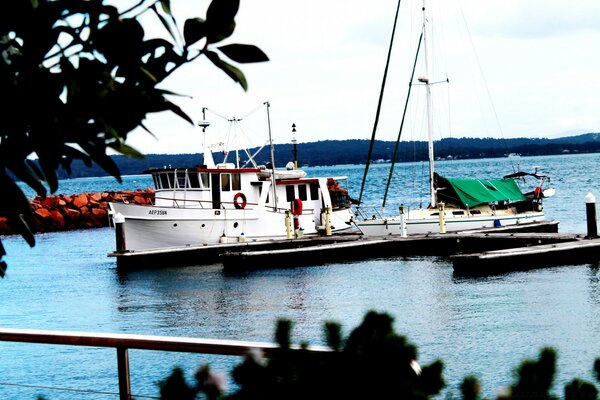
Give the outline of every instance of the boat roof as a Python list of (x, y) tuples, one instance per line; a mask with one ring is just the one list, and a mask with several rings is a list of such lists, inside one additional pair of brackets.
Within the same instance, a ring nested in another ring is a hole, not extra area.
[(204, 165), (199, 166), (175, 168), (171, 167), (167, 168), (151, 168), (144, 171), (144, 173), (151, 174), (159, 173), (164, 172), (185, 171), (186, 170), (190, 172), (209, 172), (232, 173), (256, 173), (260, 172), (260, 169), (254, 168), (208, 168)]
[(438, 188), (438, 201), (450, 200), (455, 202), (458, 200), (466, 207), (473, 207), (482, 204), (503, 201), (520, 201), (526, 199), (515, 181), (509, 178), (505, 179), (467, 179), (445, 178), (436, 174), (436, 185)]

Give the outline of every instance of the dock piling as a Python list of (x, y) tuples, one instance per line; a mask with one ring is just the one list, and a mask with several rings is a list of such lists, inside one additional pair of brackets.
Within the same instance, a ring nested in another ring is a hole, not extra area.
[(595, 205), (596, 200), (594, 195), (590, 192), (585, 196), (586, 208), (587, 230), (587, 238), (594, 238), (598, 237), (597, 224), (596, 203)]
[(286, 235), (287, 239), (292, 239), (293, 237), (292, 227), (291, 214), (289, 210), (288, 210), (286, 211), (285, 212), (285, 219), (286, 231)]
[(442, 201), (438, 204), (439, 216), (439, 223), (440, 233), (442, 234), (446, 233), (445, 211), (445, 205)]
[(116, 253), (126, 253), (125, 228), (124, 226), (125, 220), (124, 216), (121, 213), (117, 213), (114, 218), (115, 227), (116, 247)]
[(399, 212), (400, 210), (400, 221), (401, 237), (407, 237), (407, 229), (405, 217), (405, 208), (403, 204), (401, 204), (400, 207)]

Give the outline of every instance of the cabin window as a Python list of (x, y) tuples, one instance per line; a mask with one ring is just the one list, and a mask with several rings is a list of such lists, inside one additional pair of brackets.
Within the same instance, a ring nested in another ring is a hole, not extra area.
[(190, 173), (188, 176), (189, 187), (194, 188), (201, 188), (199, 178), (197, 173)]
[(187, 175), (186, 171), (179, 171), (176, 173), (177, 179), (177, 183), (179, 188), (185, 188), (186, 186), (186, 175)]
[(232, 190), (237, 191), (241, 190), (241, 183), (240, 174), (238, 173), (233, 173), (235, 174), (231, 174), (231, 180)]
[(156, 189), (160, 189), (160, 181), (157, 175), (153, 175), (152, 177), (153, 179), (154, 185)]
[(200, 178), (202, 183), (202, 187), (206, 188), (210, 188), (210, 184), (209, 175), (208, 173), (200, 173)]
[(161, 185), (162, 189), (169, 189), (170, 187), (168, 176), (168, 174), (166, 173), (161, 173), (160, 176)]
[(309, 187), (310, 189), (310, 194), (311, 200), (318, 200), (319, 198), (319, 185), (316, 183), (310, 183)]
[(300, 184), (302, 185), (298, 185), (298, 196), (300, 200), (305, 201), (307, 200), (307, 189), (305, 184)]
[(465, 212), (461, 210), (462, 211), (452, 211), (452, 214), (455, 215), (464, 215), (465, 213)]
[(231, 191), (231, 178), (230, 174), (221, 174), (221, 191)]
[(435, 213), (430, 213), (430, 216), (439, 216), (439, 212), (433, 212)]
[(470, 212), (472, 215), (481, 214), (481, 211), (479, 210), (470, 210)]
[(289, 202), (293, 201), (295, 198), (295, 186), (293, 185), (286, 185), (286, 200)]

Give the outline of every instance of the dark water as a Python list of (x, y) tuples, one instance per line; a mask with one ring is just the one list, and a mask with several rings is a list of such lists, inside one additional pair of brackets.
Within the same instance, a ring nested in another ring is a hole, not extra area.
[[(119, 332), (228, 339), (271, 341), (275, 319), (282, 317), (294, 320), (294, 339), (321, 345), (321, 326), (326, 319), (342, 322), (347, 332), (357, 325), (366, 311), (373, 309), (390, 313), (395, 318), (396, 329), (419, 347), (419, 363), (426, 364), (440, 357), (446, 364), (447, 393), (457, 396), (460, 382), (468, 373), (480, 377), (486, 397), (493, 397), (499, 388), (512, 382), (512, 373), (522, 359), (536, 357), (542, 346), (554, 346), (558, 351), (558, 381), (561, 386), (575, 376), (590, 380), (593, 359), (600, 356), (600, 269), (590, 265), (567, 266), (474, 279), (456, 278), (448, 261), (434, 258), (398, 258), (300, 268), (262, 271), (233, 275), (225, 274), (219, 265), (117, 272), (114, 260), (105, 256), (115, 246), (110, 228), (38, 235), (36, 248), (30, 249), (19, 237), (3, 237), (9, 264), (8, 276), (0, 282), (0, 323), (1, 327), (100, 332)], [(32, 398), (41, 393), (49, 399), (96, 399), (117, 398), (114, 394), (57, 391), (8, 385), (23, 384), (117, 393), (116, 358), (113, 350), (9, 343), (0, 343), (0, 398)], [(561, 220), (561, 232), (586, 232), (584, 197), (589, 190), (599, 195), (600, 155), (519, 158), (522, 168), (542, 164), (551, 175), (558, 194), (545, 203), (548, 217)], [(131, 351), (132, 391), (138, 395), (157, 396), (156, 382), (165, 377), (173, 365), (181, 365), (190, 373), (204, 361), (227, 372), (238, 359), (212, 356)], [(440, 162), (437, 170), (448, 175), (494, 177), (510, 171), (512, 159)], [(145, 188), (151, 184), (147, 177), (127, 177), (121, 187), (108, 178), (62, 181), (61, 192), (70, 193), (104, 190)], [(361, 166), (310, 168), (310, 174), (349, 175), (352, 192), (356, 198), (363, 170)], [(374, 165), (370, 176), (366, 199), (377, 199), (388, 172), (387, 165)], [(422, 192), (421, 188), (398, 174), (395, 193)], [(411, 170), (412, 175), (420, 178), (421, 164), (397, 166), (397, 171)], [(393, 209), (400, 201), (418, 203), (417, 194), (389, 200)]]

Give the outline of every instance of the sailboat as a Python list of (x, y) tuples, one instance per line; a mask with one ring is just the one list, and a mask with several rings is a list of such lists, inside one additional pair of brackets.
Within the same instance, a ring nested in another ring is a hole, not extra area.
[[(429, 204), (427, 208), (410, 209), (401, 205), (397, 215), (387, 216), (377, 213), (371, 213), (362, 206), (361, 202), (368, 171), (390, 58), (400, 2), (398, 4), (379, 101), (372, 138), (362, 183), (359, 201), (355, 214), (355, 225), (365, 235), (408, 235), (472, 230), (540, 223), (545, 220), (542, 200), (554, 194), (554, 189), (545, 187), (550, 180), (548, 176), (540, 174), (519, 172), (499, 179), (479, 179), (451, 178), (438, 175), (435, 170), (434, 144), (432, 130), (432, 110), (431, 87), (435, 84), (443, 82), (433, 82), (428, 78), (426, 27), (427, 20), (425, 0), (422, 8), (423, 20), (404, 111), (383, 202), (384, 207), (391, 180), (396, 155), (412, 87), (418, 85), (424, 86), (426, 97), (429, 179)], [(530, 177), (535, 179), (535, 187), (525, 195), (515, 180), (520, 179)], [(425, 72), (414, 83), (417, 61), (422, 47)]]

